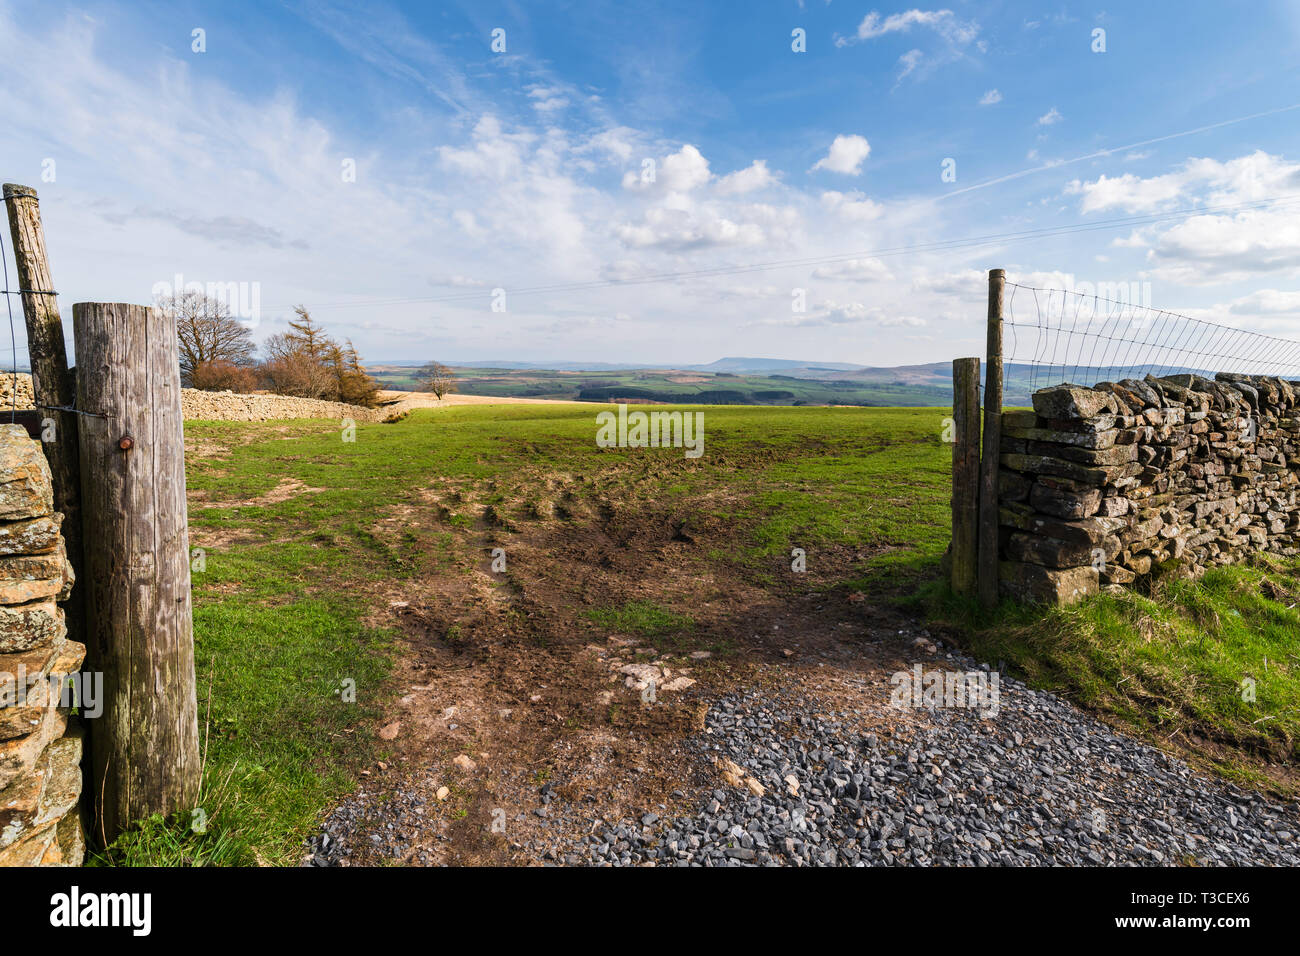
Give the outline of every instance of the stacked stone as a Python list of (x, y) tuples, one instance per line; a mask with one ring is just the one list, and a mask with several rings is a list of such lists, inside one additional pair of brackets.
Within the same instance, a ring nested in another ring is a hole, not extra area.
[[(286, 419), (321, 418), (338, 420), (350, 418), (357, 422), (380, 422), (387, 412), (343, 403), (296, 397), (254, 393), (246, 394), (227, 391), (216, 392), (185, 388), (182, 392), (182, 413), (185, 420), (224, 420), (257, 422)], [(0, 411), (12, 407), (22, 410), (34, 408), (32, 377), (27, 373), (14, 374), (0, 370)]]
[(379, 422), (385, 413), (379, 410), (343, 403), (279, 395), (234, 393), (230, 391), (215, 392), (184, 388), (182, 392), (182, 413), (185, 420), (265, 421), (286, 419), (317, 418), (340, 420), (349, 418), (356, 422)]
[(1300, 411), (1296, 409), (1300, 383), (1222, 372), (1213, 380), (1191, 374), (1131, 379), (1084, 388), (1064, 385), (1038, 391), (1033, 397), (1033, 410), (1003, 414), (1000, 481), (1001, 592), (1021, 600), (1070, 603), (1106, 585), (1125, 586), (1159, 570), (1197, 575), (1209, 566), (1235, 562), (1251, 551), (1266, 550), (1288, 556), (1300, 553), (1300, 502)]
[(33, 388), (31, 375), (27, 373), (14, 373), (0, 370), (0, 408), (31, 409), (34, 405)]
[(60, 708), (61, 686), (81, 667), (85, 646), (67, 639), (63, 612), (55, 603), (68, 597), (73, 582), (60, 531), (63, 516), (53, 510), (51, 474), (41, 447), (18, 425), (0, 425), (0, 866), (49, 865), (80, 865), (84, 855), (84, 839), (78, 809), (82, 744), (78, 729), (69, 729), (68, 708)]

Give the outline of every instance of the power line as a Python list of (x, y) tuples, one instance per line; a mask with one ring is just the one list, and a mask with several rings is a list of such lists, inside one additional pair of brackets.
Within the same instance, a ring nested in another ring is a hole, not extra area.
[(1214, 123), (1181, 132), (1173, 133), (1124, 145), (1099, 150), (1069, 159), (1050, 162), (977, 183), (971, 186), (953, 190), (936, 197), (937, 200), (944, 200), (1039, 172), (1110, 155), (1120, 152), (1213, 130), (1255, 119), (1300, 109), (1300, 103)]

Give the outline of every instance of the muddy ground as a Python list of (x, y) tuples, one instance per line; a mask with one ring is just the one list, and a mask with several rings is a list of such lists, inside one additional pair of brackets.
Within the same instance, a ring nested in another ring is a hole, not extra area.
[[(450, 514), (481, 513), (473, 527), (456, 530), (457, 541), (483, 558), (471, 571), (437, 573), (394, 588), (377, 602), (369, 623), (397, 625), (403, 634), (394, 679), (394, 701), (378, 730), (386, 756), (365, 774), (349, 828), (372, 832), (399, 817), (394, 838), (352, 841), (349, 864), (536, 864), (560, 838), (627, 815), (686, 811), (719, 782), (718, 772), (682, 747), (687, 736), (702, 731), (710, 700), (736, 689), (771, 684), (859, 714), (864, 728), (887, 733), (916, 714), (889, 708), (890, 676), (917, 660), (943, 657), (917, 623), (862, 595), (836, 587), (868, 556), (854, 551), (810, 553), (803, 574), (781, 561), (762, 566), (716, 556), (736, 550), (743, 532), (708, 517), (717, 501), (628, 506), (569, 475), (545, 479), (554, 513), (515, 523), (475, 504), (496, 487), (440, 486), (427, 492), (428, 506), (386, 519), (392, 523), (441, 522)], [(646, 601), (695, 622), (651, 636), (597, 625), (584, 612)], [(632, 665), (658, 667), (653, 692), (639, 678), (655, 673)], [(504, 548), (505, 570), (493, 567), (492, 548)]]

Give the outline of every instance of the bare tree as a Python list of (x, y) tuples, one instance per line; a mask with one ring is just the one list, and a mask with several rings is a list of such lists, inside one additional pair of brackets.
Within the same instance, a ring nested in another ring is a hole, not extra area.
[(446, 394), (458, 391), (458, 387), (453, 370), (446, 366), (436, 362), (430, 362), (421, 368), (415, 376), (418, 391), (432, 392), (438, 400), (442, 400)]
[(269, 337), (262, 345), (266, 358), (260, 369), (264, 387), (277, 394), (316, 399), (327, 399), (336, 391), (336, 382), (334, 374), (324, 363), (310, 355), (289, 334), (279, 333)]
[(215, 362), (227, 363), (237, 368), (251, 368), (255, 363), (255, 347), (248, 328), (232, 316), (226, 303), (197, 291), (185, 291), (175, 295), (158, 297), (156, 307), (174, 314), (177, 326), (178, 348), (182, 386), (194, 387), (194, 370), (200, 366)]
[(231, 391), (239, 393), (250, 393), (256, 388), (257, 380), (252, 369), (236, 366), (224, 360), (218, 359), (198, 364), (191, 373), (192, 387), (197, 389), (211, 391)]
[(290, 331), (270, 336), (262, 345), (266, 358), (260, 369), (262, 384), (274, 393), (374, 407), (380, 386), (365, 370), (350, 339), (341, 345), (331, 338), (312, 318), (304, 305), (294, 308), (298, 318), (289, 322)]

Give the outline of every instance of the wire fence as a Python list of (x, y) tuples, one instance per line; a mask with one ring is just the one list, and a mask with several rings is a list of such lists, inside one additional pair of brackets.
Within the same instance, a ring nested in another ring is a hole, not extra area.
[(1004, 367), (1010, 391), (1028, 391), (1063, 383), (1090, 386), (1100, 382), (1184, 373), (1198, 374), (1210, 378), (1222, 371), (1300, 380), (1300, 342), (1150, 307), (1136, 302), (1067, 290), (1036, 288), (1007, 281), (1004, 311)]
[[(18, 369), (16, 338), (12, 297), (21, 295), (23, 290), (10, 289), (8, 262), (2, 235), (0, 238), (0, 262), (3, 266), (3, 275), (4, 285), (0, 292), (3, 296), (6, 304), (11, 345), (11, 387), (10, 422), (15, 422), (17, 415)], [(14, 198), (6, 195), (2, 198), (7, 202)], [(17, 275), (17, 263), (15, 263), (15, 275)]]

